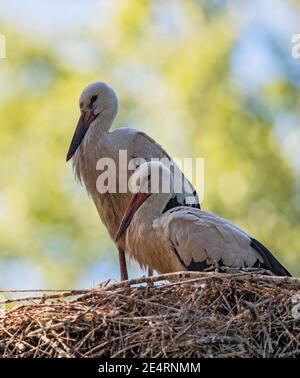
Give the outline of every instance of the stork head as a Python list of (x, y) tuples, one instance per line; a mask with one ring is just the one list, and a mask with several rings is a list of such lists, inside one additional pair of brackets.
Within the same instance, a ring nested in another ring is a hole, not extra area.
[(79, 101), (79, 105), (81, 113), (77, 126), (70, 145), (66, 161), (70, 160), (83, 140), (87, 131), (92, 124), (97, 123), (108, 129), (109, 129), (118, 111), (118, 99), (113, 89), (103, 82), (96, 82), (85, 87), (80, 96)]
[(155, 197), (156, 201), (153, 201), (151, 211), (160, 210), (159, 208), (155, 209), (155, 206), (159, 206), (164, 207), (166, 202), (170, 199), (174, 189), (173, 178), (170, 170), (160, 162), (156, 161), (149, 161), (151, 162), (144, 163), (133, 173), (130, 179), (129, 187), (133, 194), (122, 219), (115, 238), (116, 243), (118, 241), (129, 226), (136, 212), (150, 196)]

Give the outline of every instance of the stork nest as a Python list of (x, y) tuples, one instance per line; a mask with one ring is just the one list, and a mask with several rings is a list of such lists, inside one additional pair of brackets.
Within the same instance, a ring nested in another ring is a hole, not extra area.
[(105, 282), (95, 289), (46, 293), (25, 298), (23, 297), (3, 299), (1, 303), (11, 307), (0, 315), (0, 356), (5, 357), (300, 357), (300, 279), (267, 275), (265, 271), (228, 271), (222, 272), (183, 272), (131, 280), (116, 284)]

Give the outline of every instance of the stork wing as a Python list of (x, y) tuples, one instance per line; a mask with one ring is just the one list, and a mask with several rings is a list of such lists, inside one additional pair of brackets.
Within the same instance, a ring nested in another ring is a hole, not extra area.
[(213, 214), (199, 210), (179, 207), (176, 209), (172, 209), (161, 219), (165, 234), (168, 238), (172, 248), (187, 270), (201, 270), (215, 262), (221, 265), (238, 268), (247, 267), (262, 267), (267, 269), (278, 275), (290, 275), (267, 249), (240, 229), (229, 222)]
[(165, 150), (164, 150), (160, 144), (156, 143), (156, 141), (146, 134), (138, 130), (135, 135), (134, 142), (134, 147), (132, 150), (139, 154), (136, 156), (143, 158), (148, 161), (154, 158), (158, 159), (167, 158), (160, 161), (166, 165), (171, 164), (174, 168), (174, 176), (179, 180), (181, 177), (182, 181), (181, 192), (177, 193), (169, 202), (164, 210), (164, 212), (174, 207), (179, 206), (188, 206), (193, 207), (200, 208), (199, 199), (196, 190)]

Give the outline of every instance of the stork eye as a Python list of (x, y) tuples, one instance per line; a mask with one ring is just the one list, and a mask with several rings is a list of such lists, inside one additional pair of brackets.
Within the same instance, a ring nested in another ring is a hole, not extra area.
[(97, 100), (98, 96), (99, 95), (95, 95), (93, 96), (92, 96), (90, 101), (90, 105), (94, 105), (92, 104)]

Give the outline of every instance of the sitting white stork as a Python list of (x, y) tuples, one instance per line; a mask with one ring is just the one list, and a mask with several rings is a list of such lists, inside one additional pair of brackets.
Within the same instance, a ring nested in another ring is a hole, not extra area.
[[(153, 158), (172, 160), (160, 145), (143, 132), (130, 128), (122, 128), (109, 131), (118, 112), (118, 99), (113, 89), (103, 82), (97, 82), (87, 86), (80, 95), (79, 103), (81, 115), (67, 155), (67, 161), (73, 157), (73, 164), (77, 178), (84, 183), (87, 190), (95, 204), (101, 219), (108, 231), (110, 236), (114, 238), (131, 195), (128, 191), (121, 193), (118, 184), (115, 193), (106, 192), (101, 194), (97, 189), (96, 182), (101, 172), (97, 168), (97, 162), (102, 158), (111, 158), (116, 164), (116, 182), (119, 183), (119, 150), (127, 150), (126, 170), (129, 161), (136, 158), (141, 158), (147, 161)], [(184, 191), (173, 196), (169, 201), (166, 208), (171, 208), (178, 205), (183, 205), (195, 207), (200, 207), (198, 197), (192, 185), (184, 177)], [(117, 243), (121, 275), (123, 281), (128, 278), (125, 255), (125, 243), (124, 238), (120, 238)], [(175, 166), (174, 175), (181, 175), (179, 168)], [(127, 175), (129, 178), (133, 171), (128, 170)]]
[[(216, 264), (234, 268), (255, 267), (264, 268), (280, 276), (290, 276), (289, 272), (282, 266), (266, 247), (233, 224), (214, 214), (198, 209), (179, 206), (163, 212), (173, 194), (174, 182), (175, 177), (171, 176), (169, 170), (159, 162), (149, 162), (141, 165), (131, 177), (131, 182), (137, 187), (135, 183), (139, 182), (140, 186), (132, 196), (125, 213), (115, 238), (116, 242), (126, 231), (126, 251), (143, 267), (150, 267), (160, 273), (165, 273), (186, 270), (200, 271), (211, 265)], [(170, 181), (169, 192), (162, 192), (162, 182)]]

